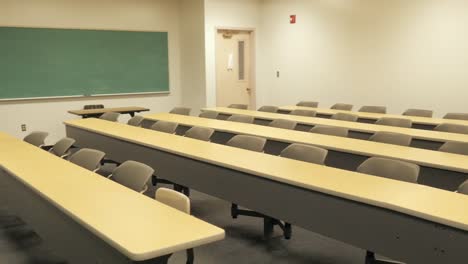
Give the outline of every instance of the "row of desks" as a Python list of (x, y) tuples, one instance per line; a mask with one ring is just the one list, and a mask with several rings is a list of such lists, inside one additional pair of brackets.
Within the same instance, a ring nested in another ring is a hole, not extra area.
[(463, 195), (426, 186), (391, 180), (344, 170), (297, 161), (192, 139), (101, 120), (89, 119), (65, 122), (67, 135), (76, 139), (79, 146), (99, 149), (106, 152), (109, 158), (120, 162), (131, 159), (145, 163), (155, 168), (159, 176), (181, 185), (189, 187), (254, 210), (335, 239), (397, 259), (413, 263), (454, 263), (468, 257), (465, 246), (468, 242), (468, 197)]
[(370, 157), (382, 157), (396, 159), (414, 163), (422, 166), (419, 183), (449, 190), (456, 190), (460, 184), (468, 178), (468, 156), (454, 154), (436, 151), (387, 144), (348, 138), (330, 136), (300, 131), (294, 131), (257, 125), (187, 116), (164, 113), (159, 114), (149, 114), (144, 116), (143, 127), (149, 128), (155, 122), (160, 120), (179, 123), (178, 134), (182, 135), (190, 128), (195, 126), (213, 128), (216, 132), (210, 141), (217, 143), (224, 144), (235, 135), (241, 134), (258, 136), (268, 139), (265, 152), (269, 154), (277, 155), (291, 143), (298, 143), (317, 146), (330, 150), (325, 164), (334, 167), (355, 171), (364, 160)]
[(383, 131), (406, 134), (412, 136), (413, 138), (412, 146), (429, 149), (437, 149), (444, 143), (449, 141), (462, 142), (468, 142), (468, 135), (442, 132), (418, 129), (405, 128), (379, 125), (355, 122), (351, 122), (322, 118), (298, 116), (294, 115), (271, 113), (247, 110), (236, 109), (221, 107), (217, 107), (213, 108), (204, 108), (203, 111), (215, 111), (221, 113), (220, 118), (225, 119), (232, 115), (236, 114), (253, 116), (257, 124), (267, 124), (273, 120), (280, 119), (292, 120), (298, 123), (296, 130), (307, 131), (314, 126), (319, 125), (342, 127), (346, 128), (350, 130), (350, 137), (360, 139), (367, 139), (376, 132)]
[(392, 118), (403, 118), (411, 120), (413, 124), (417, 127), (430, 129), (444, 123), (456, 124), (468, 126), (468, 121), (464, 120), (458, 120), (446, 119), (427, 117), (420, 117), (399, 115), (389, 114), (373, 113), (350, 111), (329, 109), (323, 108), (315, 108), (295, 106), (283, 106), (278, 109), (282, 112), (288, 113), (294, 110), (298, 109), (309, 110), (313, 110), (317, 112), (318, 116), (330, 117), (337, 113), (347, 113), (357, 115), (359, 119), (374, 122), (381, 118), (385, 117)]
[(27, 223), (55, 250), (70, 263), (166, 263), (172, 253), (223, 239), (225, 234), (223, 230), (165, 205), (114, 182), (53, 155), (41, 149), (14, 138), (4, 133), (0, 133), (0, 170), (1, 200), (14, 213)]

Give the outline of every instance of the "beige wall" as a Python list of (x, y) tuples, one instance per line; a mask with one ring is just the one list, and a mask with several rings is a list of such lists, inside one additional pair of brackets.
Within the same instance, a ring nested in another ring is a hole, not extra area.
[[(153, 0), (82, 0), (78, 1), (72, 0), (0, 0), (0, 26), (52, 27), (106, 29), (169, 31), (169, 39), (170, 83), (171, 95), (133, 97), (119, 97), (76, 100), (36, 101), (5, 103), (0, 103), (0, 130), (22, 138), (26, 133), (20, 132), (20, 124), (27, 124), (29, 131), (41, 130), (50, 132), (49, 142), (53, 142), (64, 135), (64, 127), (61, 122), (75, 117), (66, 113), (69, 109), (80, 109), (86, 104), (103, 103), (106, 107), (121, 106), (129, 106), (133, 105), (147, 107), (154, 111), (166, 111), (181, 103), (181, 97), (180, 34), (179, 21), (181, 8), (179, 1)], [(126, 117), (121, 120), (125, 121)]]
[[(390, 112), (398, 113), (409, 107), (416, 107), (434, 109), (439, 116), (446, 112), (453, 111), (468, 112), (468, 108), (465, 99), (468, 95), (468, 23), (468, 2), (459, 0), (335, 0), (319, 1), (297, 0), (284, 1), (278, 0), (264, 0), (261, 7), (258, 46), (258, 62), (260, 71), (257, 79), (265, 104), (291, 104), (303, 99), (319, 100), (324, 107), (336, 102), (349, 102), (359, 106), (365, 104), (379, 104), (388, 106)], [(294, 26), (288, 23), (289, 14), (297, 14), (298, 23)], [(275, 78), (275, 70), (281, 70), (281, 78)]]
[(181, 70), (182, 74), (181, 78), (182, 96), (182, 100), (181, 105), (192, 108), (192, 114), (197, 115), (200, 109), (206, 105), (205, 64), (205, 44), (204, 23), (205, 19), (204, 14), (204, 0), (182, 0), (180, 17), (181, 17), (180, 25), (181, 25), (180, 35), (181, 47)]
[(205, 36), (206, 84), (206, 102), (208, 106), (216, 106), (216, 91), (215, 44), (216, 28), (241, 28), (256, 29), (258, 25), (260, 10), (260, 4), (261, 0), (205, 0)]

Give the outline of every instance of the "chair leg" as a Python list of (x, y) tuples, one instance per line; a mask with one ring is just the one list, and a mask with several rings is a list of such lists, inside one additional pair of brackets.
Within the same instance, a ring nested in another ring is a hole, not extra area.
[(268, 240), (269, 239), (271, 238), (273, 234), (274, 224), (274, 219), (269, 217), (264, 217), (264, 239)]
[(193, 264), (194, 262), (194, 250), (192, 247), (191, 249), (187, 249), (187, 262), (185, 263), (189, 264)]
[(232, 204), (231, 207), (231, 215), (233, 219), (237, 219), (238, 217), (238, 205), (236, 204)]
[(156, 176), (154, 175), (151, 176), (152, 185), (155, 186), (157, 185), (158, 181)]

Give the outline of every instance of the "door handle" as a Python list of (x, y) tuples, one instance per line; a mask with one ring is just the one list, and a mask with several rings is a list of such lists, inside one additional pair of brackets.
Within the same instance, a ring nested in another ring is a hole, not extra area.
[(246, 88), (247, 93), (248, 92), (251, 92), (251, 88)]

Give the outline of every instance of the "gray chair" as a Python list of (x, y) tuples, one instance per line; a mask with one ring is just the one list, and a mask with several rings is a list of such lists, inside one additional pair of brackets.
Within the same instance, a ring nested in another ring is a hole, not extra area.
[(213, 119), (217, 119), (219, 115), (219, 113), (214, 111), (205, 111), (201, 113), (200, 112), (199, 117), (204, 118)]
[(409, 119), (399, 118), (383, 117), (379, 119), (378, 119), (375, 124), (379, 125), (392, 126), (406, 128), (411, 128), (412, 126), (412, 121)]
[(375, 157), (371, 157), (362, 163), (356, 170), (361, 173), (373, 175), (385, 178), (408, 182), (413, 183), (417, 183), (418, 178), (420, 169), (418, 165), (402, 161), (385, 158)]
[(92, 149), (83, 148), (78, 151), (72, 155), (69, 159), (69, 161), (77, 165), (94, 172), (99, 171), (101, 162), (105, 156), (104, 152)]
[(359, 113), (360, 112), (377, 113), (386, 114), (386, 110), (387, 111), (385, 106), (363, 106), (359, 109)]
[(32, 132), (25, 137), (24, 138), (23, 140), (28, 143), (38, 147), (43, 147), (45, 144), (45, 140), (49, 134), (50, 133), (45, 132), (35, 131), (36, 132)]
[(229, 146), (240, 148), (253, 151), (259, 152), (263, 152), (264, 147), (266, 143), (266, 139), (259, 137), (247, 135), (237, 135), (233, 137), (226, 143)]
[(212, 135), (214, 134), (215, 130), (211, 128), (201, 127), (193, 127), (191, 128), (185, 132), (185, 137), (190, 137), (188, 138), (196, 139), (204, 141), (210, 141)]
[(317, 108), (319, 104), (318, 102), (310, 101), (302, 101), (298, 103), (297, 102), (297, 106), (305, 107), (316, 108)]
[(297, 124), (297, 122), (290, 120), (280, 119), (276, 119), (269, 123), (269, 126), (272, 127), (284, 129), (294, 130)]
[(142, 122), (144, 119), (144, 117), (140, 116), (136, 116), (132, 117), (132, 118), (128, 120), (127, 124), (132, 126), (139, 127), (140, 127)]
[(336, 120), (352, 122), (356, 122), (358, 120), (359, 116), (354, 114), (346, 113), (336, 113), (330, 118)]
[(102, 104), (96, 104), (94, 105), (86, 105), (82, 108), (85, 110), (96, 109), (103, 109), (104, 107), (104, 105)]
[(444, 119), (463, 120), (468, 120), (468, 113), (449, 113), (444, 116)]
[(309, 117), (315, 117), (317, 113), (316, 111), (312, 110), (294, 109), (296, 110), (291, 111), (290, 114), (293, 115)]
[(436, 131), (452, 133), (464, 134), (468, 134), (468, 126), (461, 125), (455, 124), (449, 124), (445, 123), (437, 126), (434, 130)]
[(64, 158), (70, 155), (70, 150), (75, 142), (76, 142), (74, 139), (65, 137), (65, 138), (62, 139), (55, 143), (49, 151), (50, 152), (55, 155), (59, 157)]
[(169, 113), (182, 115), (186, 115), (189, 116), (191, 111), (191, 108), (181, 107), (176, 107), (172, 109)]
[(259, 108), (258, 111), (262, 112), (277, 113), (279, 109), (278, 107), (274, 106), (263, 106)]
[(161, 121), (158, 121), (150, 127), (152, 128), (150, 129), (164, 133), (175, 134), (176, 130), (178, 126), (178, 123), (171, 122), (165, 121), (159, 120)]
[(466, 142), (446, 142), (446, 143), (442, 145), (439, 149), (439, 151), (456, 154), (464, 155), (468, 155), (468, 143)]
[(315, 126), (311, 129), (310, 130), (311, 133), (314, 133), (328, 135), (342, 137), (347, 137), (349, 132), (349, 131), (347, 128), (339, 127), (325, 126), (319, 125), (316, 126)]
[[(306, 162), (322, 165), (324, 165), (325, 161), (328, 151), (324, 149), (308, 145), (293, 143), (283, 150), (280, 154), (280, 156), (286, 158)], [(292, 235), (292, 226), (290, 223), (286, 222), (283, 223), (281, 220), (270, 217), (259, 213), (253, 212), (253, 216), (257, 217), (261, 217), (266, 219), (265, 223), (269, 223), (269, 229), (273, 229), (276, 224), (283, 230), (283, 235), (286, 239), (290, 239)]]
[(280, 155), (282, 157), (288, 158), (301, 161), (322, 165), (324, 165), (328, 152), (328, 150), (321, 148), (313, 146), (295, 143), (293, 143), (283, 150)]
[(457, 191), (459, 193), (463, 194), (468, 195), (468, 180), (466, 181), (462, 184), (459, 187)]
[(433, 112), (432, 110), (416, 109), (408, 109), (402, 114), (405, 116), (425, 117), (429, 117), (429, 118), (433, 117)]
[(334, 105), (330, 108), (336, 110), (351, 111), (353, 107), (353, 105), (351, 104), (338, 103)]
[[(266, 139), (254, 136), (244, 135), (236, 135), (227, 142), (227, 145), (230, 146), (244, 149), (259, 152), (263, 152), (266, 143)], [(231, 206), (231, 214), (232, 218), (236, 219), (240, 215), (263, 218), (264, 220), (264, 230), (272, 230), (275, 225), (279, 225), (283, 228), (286, 228), (281, 222), (263, 214), (254, 211), (239, 209), (238, 205), (233, 203)], [(291, 233), (286, 232), (291, 229), (289, 225), (288, 229), (284, 229), (284, 236), (289, 240)]]
[[(418, 178), (420, 169), (418, 165), (402, 161), (383, 158), (376, 157), (372, 157), (363, 162), (357, 169), (358, 172), (372, 175), (385, 178), (402, 181), (413, 183), (417, 183)], [(377, 260), (374, 252), (368, 251), (366, 253), (366, 264), (377, 263), (401, 263), (401, 262)]]
[(372, 136), (371, 136), (369, 140), (376, 142), (404, 146), (410, 146), (412, 139), (413, 138), (409, 135), (398, 133), (382, 131), (378, 131)]
[(253, 124), (254, 120), (254, 118), (253, 116), (241, 115), (232, 115), (226, 120), (229, 121), (243, 123)]
[(245, 110), (248, 109), (248, 105), (244, 104), (230, 104), (228, 107), (228, 108), (241, 109)]
[[(155, 200), (167, 205), (180, 211), (187, 214), (190, 214), (190, 199), (185, 195), (179, 192), (165, 188), (159, 188), (155, 193)], [(187, 259), (186, 264), (192, 264), (194, 261), (194, 249), (187, 249)]]
[(98, 118), (100, 119), (109, 121), (113, 122), (117, 122), (120, 115), (119, 113), (113, 112), (107, 112), (103, 114)]
[(143, 193), (148, 190), (148, 182), (150, 178), (154, 173), (154, 169), (145, 164), (139, 162), (133, 161), (125, 161), (113, 171), (111, 175), (108, 176), (109, 179), (112, 179), (120, 184), (140, 193)]

